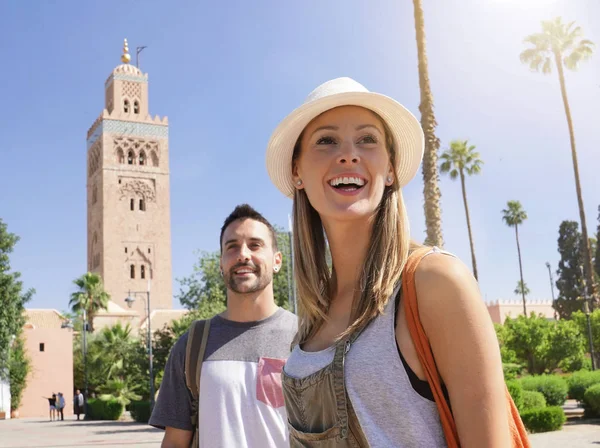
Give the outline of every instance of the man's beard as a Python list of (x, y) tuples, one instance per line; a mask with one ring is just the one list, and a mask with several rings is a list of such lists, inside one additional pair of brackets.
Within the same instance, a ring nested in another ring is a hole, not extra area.
[[(260, 267), (254, 265), (254, 264), (245, 263), (243, 264), (238, 264), (228, 271), (230, 272), (225, 273), (224, 278), (225, 283), (229, 289), (238, 294), (248, 294), (264, 290), (272, 281), (272, 274), (268, 273), (263, 273)], [(254, 270), (254, 274), (252, 279), (237, 278), (233, 271), (243, 268), (244, 266)]]

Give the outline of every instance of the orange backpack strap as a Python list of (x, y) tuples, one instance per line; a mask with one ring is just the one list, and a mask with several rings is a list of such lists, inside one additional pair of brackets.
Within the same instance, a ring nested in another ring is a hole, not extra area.
[[(420, 362), (432, 392), (437, 407), (448, 448), (456, 448), (460, 446), (456, 425), (449, 404), (443, 394), (441, 377), (437, 368), (429, 341), (421, 322), (419, 314), (415, 281), (415, 272), (421, 260), (433, 250), (428, 247), (424, 247), (416, 250), (410, 254), (402, 275), (402, 289), (403, 305), (405, 309), (408, 328)], [(509, 426), (511, 431), (512, 447), (517, 448), (526, 448), (530, 447), (525, 428), (522, 422), (517, 409), (505, 384), (507, 401)]]

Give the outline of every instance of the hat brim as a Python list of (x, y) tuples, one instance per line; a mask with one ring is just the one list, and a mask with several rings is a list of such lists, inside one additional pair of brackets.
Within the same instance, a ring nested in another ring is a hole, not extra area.
[(384, 120), (392, 135), (397, 158), (397, 169), (396, 176), (400, 187), (405, 186), (416, 174), (423, 157), (424, 145), (424, 135), (420, 124), (411, 112), (395, 100), (387, 96), (371, 92), (345, 92), (327, 96), (302, 105), (293, 111), (281, 121), (274, 131), (267, 146), (266, 157), (267, 170), (273, 184), (285, 195), (293, 199), (295, 187), (292, 176), (292, 159), (294, 147), (300, 135), (306, 126), (316, 117), (326, 111), (336, 107), (353, 105), (363, 107), (376, 113)]

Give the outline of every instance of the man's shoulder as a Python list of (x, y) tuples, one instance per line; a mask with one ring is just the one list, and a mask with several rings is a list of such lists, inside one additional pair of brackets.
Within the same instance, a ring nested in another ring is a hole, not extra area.
[(287, 324), (289, 324), (291, 330), (297, 330), (298, 324), (298, 316), (291, 312), (285, 309), (282, 309), (282, 313), (281, 320), (282, 320)]

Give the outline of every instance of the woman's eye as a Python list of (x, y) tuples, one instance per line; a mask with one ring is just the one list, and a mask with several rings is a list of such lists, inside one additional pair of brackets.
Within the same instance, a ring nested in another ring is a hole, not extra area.
[(371, 135), (365, 135), (359, 139), (359, 143), (369, 144), (373, 144), (377, 143), (377, 140), (375, 136)]
[(334, 138), (326, 136), (319, 138), (316, 143), (316, 144), (321, 145), (329, 145), (334, 144), (336, 143), (334, 139)]

